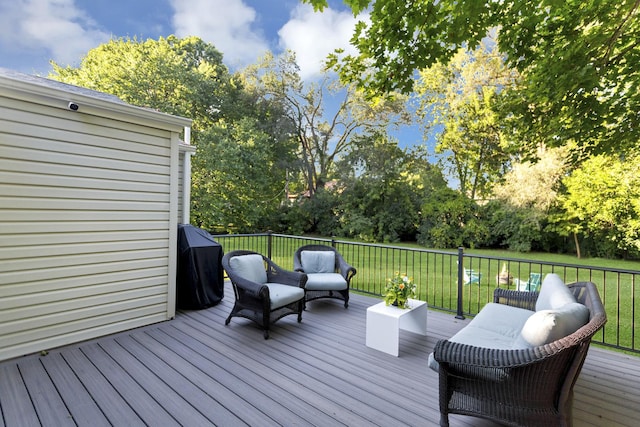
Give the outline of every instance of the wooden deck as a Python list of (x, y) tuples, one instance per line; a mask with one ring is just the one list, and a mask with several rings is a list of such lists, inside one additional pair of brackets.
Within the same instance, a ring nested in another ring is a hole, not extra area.
[[(263, 340), (261, 331), (248, 321), (235, 318), (225, 328), (224, 320), (230, 309), (233, 293), (227, 284), (225, 301), (209, 310), (181, 312), (175, 320), (51, 351), (45, 356), (33, 355), (0, 363), (0, 426), (171, 426), (311, 426), (433, 426), (439, 424), (437, 374), (426, 367), (427, 356), (439, 338), (450, 336), (466, 323), (446, 314), (429, 311), (428, 338), (406, 332), (401, 333), (400, 358), (365, 347), (365, 311), (377, 300), (353, 294), (349, 310), (336, 301), (310, 302), (299, 325), (293, 315), (280, 320), (273, 328), (270, 340)], [(640, 417), (640, 358), (592, 347), (575, 388), (574, 426), (636, 426)], [(491, 422), (469, 417), (451, 416), (451, 426), (493, 426)]]

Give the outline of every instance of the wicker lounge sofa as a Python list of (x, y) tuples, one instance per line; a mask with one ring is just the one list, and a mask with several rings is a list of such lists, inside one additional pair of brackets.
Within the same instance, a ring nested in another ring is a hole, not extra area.
[(481, 417), (507, 425), (534, 426), (572, 426), (573, 387), (583, 365), (592, 336), (606, 323), (606, 314), (596, 287), (592, 282), (581, 282), (566, 286), (556, 274), (546, 276), (539, 292), (523, 292), (496, 288), (493, 303), (488, 303), (469, 324), (450, 339), (438, 341), (429, 360), (429, 366), (439, 374), (440, 426), (448, 426), (450, 413)]

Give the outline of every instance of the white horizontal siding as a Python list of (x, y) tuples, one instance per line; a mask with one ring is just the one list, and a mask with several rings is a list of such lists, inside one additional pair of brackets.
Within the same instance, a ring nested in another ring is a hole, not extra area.
[(0, 90), (0, 360), (54, 347), (164, 320), (173, 316), (175, 296), (175, 254), (178, 201), (178, 143), (175, 123), (162, 129), (152, 120), (123, 120), (122, 106), (111, 118), (94, 114), (99, 108), (93, 105), (91, 114), (83, 113), (83, 105), (77, 113), (33, 100), (33, 95), (21, 99), (11, 92), (5, 97)]
[[(6, 299), (7, 303), (3, 309), (10, 309), (9, 304), (11, 298), (17, 298), (20, 296), (29, 296), (35, 298), (38, 294), (54, 292), (59, 292), (68, 290), (79, 289), (83, 291), (94, 289), (99, 286), (105, 285), (107, 286), (117, 283), (140, 283), (141, 280), (158, 277), (165, 277), (165, 282), (168, 271), (167, 265), (136, 262), (126, 266), (132, 269), (116, 269), (116, 271), (110, 271), (107, 267), (102, 271), (92, 272), (92, 279), (89, 283), (83, 276), (67, 276), (60, 278), (48, 278), (10, 285), (7, 285), (3, 294), (0, 298)], [(17, 294), (16, 288), (20, 288), (22, 292)], [(113, 291), (117, 291), (116, 287)]]

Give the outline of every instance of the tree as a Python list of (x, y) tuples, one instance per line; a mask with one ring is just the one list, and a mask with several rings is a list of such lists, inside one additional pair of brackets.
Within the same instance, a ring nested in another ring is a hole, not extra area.
[(637, 173), (640, 163), (640, 155), (634, 154), (623, 158), (603, 155), (593, 157), (586, 161), (563, 181), (567, 191), (560, 198), (562, 213), (555, 217), (557, 228), (561, 233), (574, 235), (578, 254), (580, 254), (579, 237), (584, 237), (594, 242), (593, 252), (597, 255), (609, 257), (620, 256), (638, 256), (640, 252), (640, 178)]
[[(538, 152), (539, 161), (534, 163), (527, 161), (513, 164), (511, 170), (505, 174), (504, 179), (493, 188), (493, 200), (485, 207), (484, 211), (491, 231), (488, 246), (506, 246), (511, 250), (526, 252), (543, 247), (548, 241), (548, 234), (547, 227), (549, 216), (557, 202), (561, 185), (561, 181), (567, 172), (566, 149), (562, 148), (542, 149)], [(553, 237), (557, 235), (552, 232)]]
[(115, 39), (90, 50), (77, 67), (62, 67), (52, 62), (53, 72), (49, 77), (56, 80), (112, 94), (131, 104), (193, 119), (194, 141), (197, 141), (198, 131), (208, 128), (219, 119), (228, 107), (230, 94), (236, 90), (231, 83), (231, 77), (226, 67), (222, 62), (222, 54), (213, 46), (196, 37), (180, 39), (174, 36), (156, 40), (150, 39), (143, 41), (127, 38)]
[(258, 107), (252, 109), (250, 105), (244, 106), (247, 110), (244, 117), (223, 125), (214, 126), (204, 133), (199, 144), (205, 147), (193, 160), (194, 169), (192, 182), (193, 222), (206, 229), (218, 232), (254, 232), (258, 230), (264, 231), (271, 228), (271, 223), (278, 215), (285, 193), (287, 167), (295, 158), (295, 141), (287, 137), (287, 132), (278, 132), (270, 121), (273, 115), (269, 105), (260, 107), (258, 102)]
[(422, 217), (422, 222), (419, 229), (418, 243), (426, 247), (447, 248), (447, 249), (461, 247), (475, 248), (481, 246), (486, 240), (488, 236), (488, 228), (480, 215), (480, 209), (476, 202), (465, 195), (448, 187), (440, 187), (427, 198), (425, 198), (421, 207)]
[[(439, 62), (446, 64), (461, 47), (475, 49), (491, 28), (499, 28), (498, 47), (506, 56), (508, 65), (517, 69), (522, 75), (521, 85), (513, 95), (510, 116), (517, 125), (522, 143), (534, 150), (539, 140), (556, 145), (575, 144), (574, 153), (579, 156), (603, 152), (620, 152), (637, 145), (640, 138), (640, 76), (636, 66), (640, 61), (640, 4), (637, 0), (605, 1), (597, 0), (543, 1), (515, 0), (496, 1), (488, 0), (343, 0), (357, 14), (365, 10), (369, 12), (370, 23), (358, 22), (352, 42), (359, 51), (356, 55), (344, 55), (339, 51), (331, 56), (329, 64), (339, 70), (344, 82), (354, 82), (374, 96), (394, 91), (411, 92), (416, 71), (428, 68)], [(321, 10), (328, 5), (327, 0), (300, 0)]]
[(342, 87), (326, 73), (318, 83), (305, 84), (300, 78), (295, 56), (290, 50), (277, 57), (270, 53), (264, 56), (259, 63), (248, 67), (241, 73), (245, 87), (253, 90), (264, 97), (280, 104), (288, 118), (295, 124), (294, 135), (299, 145), (299, 164), (305, 183), (305, 189), (311, 197), (329, 180), (335, 160), (349, 149), (352, 137), (358, 133), (386, 127), (391, 117), (399, 116), (403, 120), (404, 104), (401, 100), (383, 102), (375, 105), (369, 103), (352, 87)]
[(382, 132), (356, 137), (351, 152), (341, 160), (338, 166), (340, 181), (343, 186), (340, 192), (340, 212), (339, 216), (342, 234), (351, 237), (356, 237), (369, 241), (386, 241), (415, 240), (417, 231), (421, 221), (421, 204), (437, 188), (446, 187), (446, 182), (437, 166), (429, 164), (421, 146), (410, 150), (403, 150), (399, 148), (396, 141), (391, 140)]
[(447, 65), (438, 63), (420, 72), (420, 77), (416, 87), (420, 105), (419, 113), (430, 120), (425, 125), (427, 133), (436, 129), (436, 152), (444, 154), (444, 163), (457, 180), (461, 191), (472, 199), (488, 196), (492, 183), (500, 178), (506, 171), (514, 148), (506, 141), (498, 116), (494, 110), (494, 102), (498, 93), (514, 84), (517, 77), (516, 73), (506, 68), (498, 51), (489, 49), (483, 44), (473, 51), (460, 49)]
[(556, 203), (559, 193), (562, 179), (568, 171), (566, 156), (567, 149), (562, 148), (542, 149), (537, 154), (539, 161), (534, 163), (529, 161), (512, 164), (511, 170), (505, 174), (504, 180), (495, 186), (493, 190), (493, 195), (496, 199), (501, 200), (513, 206), (546, 214)]

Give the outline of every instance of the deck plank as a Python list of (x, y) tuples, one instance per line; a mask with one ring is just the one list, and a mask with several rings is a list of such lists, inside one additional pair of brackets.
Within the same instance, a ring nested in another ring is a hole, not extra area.
[[(238, 380), (232, 373), (222, 370), (215, 363), (193, 350), (189, 343), (190, 337), (183, 336), (179, 331), (174, 332), (179, 337), (175, 339), (170, 327), (161, 330), (148, 331), (149, 336), (166, 346), (171, 347), (173, 352), (190, 361), (190, 365), (182, 364), (176, 367), (184, 375), (192, 381), (195, 385), (204, 390), (223, 405), (239, 417), (242, 421), (249, 425), (256, 425), (261, 422), (266, 426), (276, 424), (268, 421), (266, 413), (262, 412), (264, 399), (258, 399), (258, 395), (252, 388), (242, 381)], [(259, 402), (254, 405), (247, 402), (252, 396)]]
[(82, 351), (86, 356), (98, 369), (103, 376), (126, 402), (146, 424), (155, 425), (167, 425), (165, 426), (179, 425), (149, 394), (131, 377), (134, 373), (125, 370), (121, 368), (101, 346), (99, 343), (92, 343), (82, 347)]
[[(189, 403), (206, 418), (209, 423), (228, 426), (244, 426), (248, 425), (225, 407), (234, 405), (235, 401), (229, 400), (220, 402), (213, 396), (205, 391), (218, 389), (219, 385), (206, 384), (203, 387), (197, 379), (206, 373), (195, 369), (191, 363), (185, 363), (185, 359), (172, 352), (168, 347), (164, 347), (145, 332), (134, 336), (125, 336), (116, 340), (137, 358), (145, 361), (145, 365), (167, 384), (180, 396), (188, 396)], [(156, 355), (159, 353), (167, 355), (164, 360)], [(228, 395), (224, 392), (223, 396)]]
[(68, 349), (62, 349), (59, 354), (65, 361), (77, 377), (82, 385), (82, 389), (75, 391), (79, 394), (86, 392), (89, 396), (98, 406), (108, 420), (114, 425), (129, 425), (133, 427), (145, 426), (145, 423), (140, 418), (129, 404), (117, 391), (92, 362), (79, 348), (70, 348)]
[[(293, 315), (283, 318), (272, 328), (270, 340), (264, 340), (260, 329), (249, 320), (234, 318), (228, 327), (224, 323), (233, 302), (228, 296), (218, 305), (206, 310), (181, 311), (174, 320), (50, 351), (48, 356), (32, 355), (0, 363), (0, 427), (51, 425), (73, 423), (80, 426), (193, 425), (242, 426), (437, 426), (439, 421), (438, 398), (438, 375), (427, 367), (427, 357), (439, 339), (449, 337), (467, 323), (449, 313), (429, 311), (427, 337), (401, 331), (399, 358), (365, 347), (365, 308), (379, 301), (366, 296), (352, 295), (349, 308), (336, 301), (320, 300), (308, 304), (300, 324)], [(635, 426), (640, 418), (640, 358), (592, 346), (575, 388), (574, 426)], [(496, 426), (490, 421), (452, 414), (451, 426)], [(234, 295), (227, 283), (226, 295)]]
[(3, 417), (7, 425), (23, 426), (27, 427), (41, 424), (34, 407), (32, 406), (28, 391), (20, 373), (19, 364), (7, 364), (0, 367), (0, 406), (2, 407)]
[[(277, 419), (272, 421), (277, 425), (297, 425), (308, 422), (298, 414), (312, 415), (330, 424), (336, 421), (328, 417), (324, 412), (318, 411), (305, 399), (298, 396), (298, 392), (307, 391), (306, 387), (301, 387), (297, 381), (287, 377), (286, 373), (290, 370), (289, 366), (278, 366), (270, 365), (271, 356), (257, 346), (235, 346), (231, 343), (218, 341), (219, 336), (211, 336), (200, 330), (184, 325), (178, 325), (174, 334), (175, 339), (188, 334), (192, 339), (190, 349), (207, 359), (215, 367), (213, 372), (220, 371), (232, 373), (236, 382), (240, 380), (245, 387), (242, 391), (242, 398), (248, 403), (258, 406), (266, 416), (274, 412), (278, 413)], [(204, 325), (204, 329), (211, 329)]]
[(84, 387), (73, 371), (59, 353), (50, 355), (40, 359), (48, 375), (59, 393), (61, 398), (68, 407), (69, 411), (75, 422), (79, 425), (91, 425), (97, 427), (106, 427), (111, 425), (107, 418), (90, 395), (89, 393), (77, 391), (83, 391)]
[(47, 420), (48, 425), (64, 427), (67, 426), (76, 426), (62, 398), (58, 393), (55, 387), (39, 359), (29, 359), (20, 365), (20, 370), (31, 400), (40, 420)]
[[(107, 340), (100, 343), (101, 349), (111, 357), (124, 371), (128, 372), (134, 382), (145, 392), (180, 425), (206, 425), (211, 422), (202, 415), (200, 411), (186, 400), (185, 396), (191, 400), (191, 396), (179, 393), (173, 388), (173, 384), (163, 381), (156, 373), (167, 373), (162, 367), (154, 366), (153, 359), (145, 358), (143, 363), (127, 351), (115, 340)], [(166, 418), (164, 414), (160, 414), (161, 420)]]
[[(365, 424), (378, 420), (390, 425), (394, 420), (385, 413), (376, 409), (380, 405), (373, 405), (373, 410), (361, 411), (362, 390), (351, 385), (345, 377), (349, 375), (334, 365), (324, 370), (317, 370), (318, 360), (314, 360), (311, 356), (300, 357), (300, 351), (296, 351), (286, 339), (281, 339), (276, 346), (273, 342), (262, 340), (245, 353), (249, 364), (253, 367), (254, 373), (265, 376), (271, 386), (304, 392), (303, 398), (317, 407), (322, 412), (330, 413), (335, 412), (337, 416), (347, 415), (352, 418), (342, 418), (337, 421), (349, 425)], [(375, 396), (370, 394), (365, 397), (373, 403)], [(229, 341), (229, 346), (233, 348), (233, 343)], [(336, 420), (326, 420), (335, 423)]]

